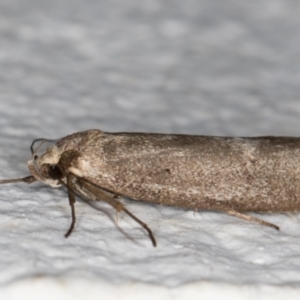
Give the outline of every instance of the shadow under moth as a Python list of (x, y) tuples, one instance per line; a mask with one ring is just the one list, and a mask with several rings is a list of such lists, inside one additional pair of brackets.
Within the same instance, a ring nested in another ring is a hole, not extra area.
[[(150, 228), (133, 214), (118, 200), (118, 196), (125, 196), (135, 200), (141, 200), (164, 205), (176, 206), (194, 210), (211, 210), (224, 212), (242, 219), (259, 223), (279, 230), (278, 226), (246, 214), (246, 212), (287, 212), (300, 210), (300, 170), (298, 160), (300, 160), (300, 139), (295, 137), (251, 137), (245, 138), (146, 133), (109, 133), (98, 130), (89, 130), (69, 135), (59, 140), (52, 146), (48, 147), (42, 155), (36, 154), (46, 139), (36, 139), (31, 146), (32, 158), (27, 162), (31, 175), (23, 178), (0, 180), (0, 184), (20, 182), (30, 183), (40, 181), (53, 187), (66, 186), (68, 193), (69, 203), (71, 207), (72, 219), (71, 225), (64, 237), (70, 236), (76, 220), (74, 203), (76, 195), (95, 201), (103, 201), (109, 204), (118, 212), (124, 212), (142, 226), (148, 233), (153, 245), (156, 246), (156, 240)], [(41, 143), (34, 149), (36, 142)]]

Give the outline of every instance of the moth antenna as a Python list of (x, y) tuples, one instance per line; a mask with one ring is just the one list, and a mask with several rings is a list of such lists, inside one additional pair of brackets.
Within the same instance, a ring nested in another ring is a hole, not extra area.
[[(46, 140), (41, 138), (39, 139), (35, 139), (32, 143), (30, 147), (30, 149), (33, 156), (36, 152), (42, 145), (45, 141)], [(41, 142), (37, 148), (35, 149), (33, 149), (35, 143), (39, 141), (41, 141)]]
[[(37, 151), (43, 144), (45, 142), (54, 142), (58, 140), (48, 139), (43, 138), (39, 138), (34, 140), (33, 139), (32, 145), (31, 143), (30, 149), (33, 156)], [(38, 147), (34, 150), (33, 148), (35, 143), (40, 141), (43, 143), (40, 143)]]
[(31, 175), (26, 177), (20, 178), (10, 179), (0, 180), (0, 184), (15, 183), (20, 182), (24, 182), (29, 184), (38, 180), (33, 176)]

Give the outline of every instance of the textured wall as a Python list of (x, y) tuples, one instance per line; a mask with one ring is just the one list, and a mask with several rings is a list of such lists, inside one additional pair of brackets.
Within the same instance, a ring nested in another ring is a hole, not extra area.
[[(146, 1), (134, 0), (119, 1), (39, 0), (4, 0), (0, 4), (0, 175), (4, 179), (28, 174), (26, 163), (30, 155), (29, 148), (32, 139), (39, 137), (57, 138), (73, 132), (91, 128), (98, 128), (108, 131), (139, 131), (223, 135), (299, 135), (300, 96), (300, 3), (292, 0), (241, 1), (229, 0)], [(260, 217), (282, 227), (280, 232), (222, 214), (210, 212), (195, 212), (123, 200), (127, 207), (151, 227), (158, 241), (158, 246), (155, 250), (143, 230), (123, 214), (119, 216), (118, 229), (110, 218), (115, 219), (115, 214), (109, 207), (98, 205), (105, 213), (95, 210), (79, 201), (76, 207), (78, 220), (75, 231), (69, 239), (62, 237), (70, 223), (70, 211), (65, 190), (47, 188), (41, 184), (0, 186), (0, 293), (8, 299), (21, 299), (25, 292), (32, 299), (65, 298), (82, 299), (82, 295), (93, 297), (107, 295), (132, 299), (133, 295), (146, 299), (173, 299), (189, 295), (190, 299), (206, 295), (220, 300), (227, 296), (233, 299), (253, 299), (253, 295), (266, 299), (289, 295), (289, 299), (296, 298), (300, 275), (300, 224), (298, 214), (294, 218), (284, 215), (264, 215)], [(278, 285), (286, 288), (277, 290)]]

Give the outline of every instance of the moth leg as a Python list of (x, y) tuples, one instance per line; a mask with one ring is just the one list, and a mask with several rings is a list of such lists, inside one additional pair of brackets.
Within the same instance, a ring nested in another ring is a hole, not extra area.
[(101, 199), (112, 206), (113, 207), (117, 210), (117, 213), (119, 213), (119, 211), (123, 211), (129, 216), (143, 227), (148, 233), (154, 247), (156, 247), (156, 241), (153, 234), (151, 230), (148, 226), (146, 226), (148, 225), (139, 219), (134, 215), (125, 207), (119, 202), (112, 198), (108, 199), (110, 197), (106, 197), (105, 199), (101, 197)]
[(119, 213), (119, 211), (123, 211), (129, 216), (143, 227), (148, 233), (154, 247), (156, 247), (156, 241), (153, 234), (151, 230), (147, 225), (147, 224), (142, 221), (139, 219), (134, 215), (125, 207), (119, 202), (112, 198), (108, 199), (108, 197), (105, 198), (105, 199), (101, 197), (102, 200), (109, 204), (117, 210), (117, 213)]
[[(110, 202), (109, 204), (111, 205), (115, 208), (116, 212), (116, 224), (118, 224), (119, 218), (119, 214), (124, 208), (123, 204), (116, 200), (120, 198), (120, 196), (116, 195), (115, 194), (112, 198), (112, 200), (115, 200), (116, 206), (113, 206)], [(108, 202), (104, 200), (104, 201), (108, 203)]]
[(277, 230), (280, 230), (280, 228), (276, 225), (273, 224), (251, 216), (241, 213), (238, 212), (233, 210), (226, 210), (228, 211), (224, 211), (228, 214), (239, 218), (242, 219), (253, 222), (259, 223), (259, 224), (273, 228)]
[[(113, 197), (113, 199), (118, 200), (120, 200), (121, 196), (117, 194), (115, 194), (111, 197)], [(119, 218), (119, 212), (121, 212), (117, 210), (116, 213), (116, 224), (118, 224)]]
[(80, 184), (88, 193), (92, 195), (96, 195), (97, 199), (101, 200), (112, 206), (112, 207), (116, 209), (117, 213), (121, 212), (122, 211), (124, 212), (139, 224), (147, 231), (150, 238), (154, 247), (156, 247), (156, 241), (152, 232), (150, 228), (144, 222), (139, 219), (129, 211), (127, 210), (123, 204), (119, 202), (111, 196), (106, 192), (102, 191), (100, 187), (97, 186), (92, 183), (85, 180), (81, 178)]
[(71, 234), (74, 228), (76, 220), (75, 210), (75, 206), (74, 206), (76, 199), (75, 201), (75, 196), (73, 188), (72, 176), (70, 173), (67, 177), (67, 187), (68, 191), (69, 203), (71, 207), (72, 221), (69, 229), (65, 235), (66, 238)]
[[(119, 218), (119, 212), (121, 211), (117, 210), (116, 211), (116, 224), (118, 224)], [(121, 196), (117, 194), (114, 194), (113, 197), (113, 199), (118, 200), (120, 200)]]
[(285, 214), (291, 218), (295, 220), (296, 220), (296, 217), (295, 212), (286, 212)]
[(139, 219), (128, 210), (127, 209), (123, 204), (114, 199), (115, 198), (110, 197), (101, 191), (99, 189), (99, 194), (101, 199), (116, 209), (117, 213), (118, 213), (121, 211), (123, 211), (129, 216), (143, 227), (148, 233), (154, 247), (156, 247), (156, 241), (152, 232), (150, 228), (144, 222)]
[(156, 247), (156, 241), (152, 232), (150, 228), (143, 222), (135, 216), (129, 211), (124, 207), (123, 206), (123, 211), (129, 216), (142, 226), (148, 233), (154, 247)]

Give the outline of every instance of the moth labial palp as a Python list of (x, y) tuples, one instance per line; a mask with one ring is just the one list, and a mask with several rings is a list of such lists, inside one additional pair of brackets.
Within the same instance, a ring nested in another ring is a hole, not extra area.
[[(247, 212), (286, 212), (299, 210), (300, 206), (299, 194), (300, 190), (300, 137), (274, 137), (270, 136), (245, 138), (146, 133), (109, 133), (94, 129), (75, 133), (58, 140), (55, 144), (49, 147), (39, 156), (38, 152), (47, 140), (41, 139), (35, 140), (31, 146), (32, 158), (27, 162), (31, 175), (27, 177), (0, 181), (0, 184), (20, 182), (30, 183), (40, 181), (53, 187), (65, 186), (67, 188), (72, 217), (71, 225), (65, 236), (70, 236), (76, 222), (75, 209), (75, 195), (95, 201), (105, 201), (118, 212), (124, 212), (143, 227), (147, 232), (154, 246), (156, 246), (156, 241), (150, 228), (133, 214), (113, 196), (118, 195), (137, 200), (141, 200), (159, 204), (181, 207), (198, 211), (202, 209), (224, 212), (239, 218), (261, 224), (279, 230), (278, 226), (244, 213)], [(35, 142), (41, 143), (34, 149)]]

